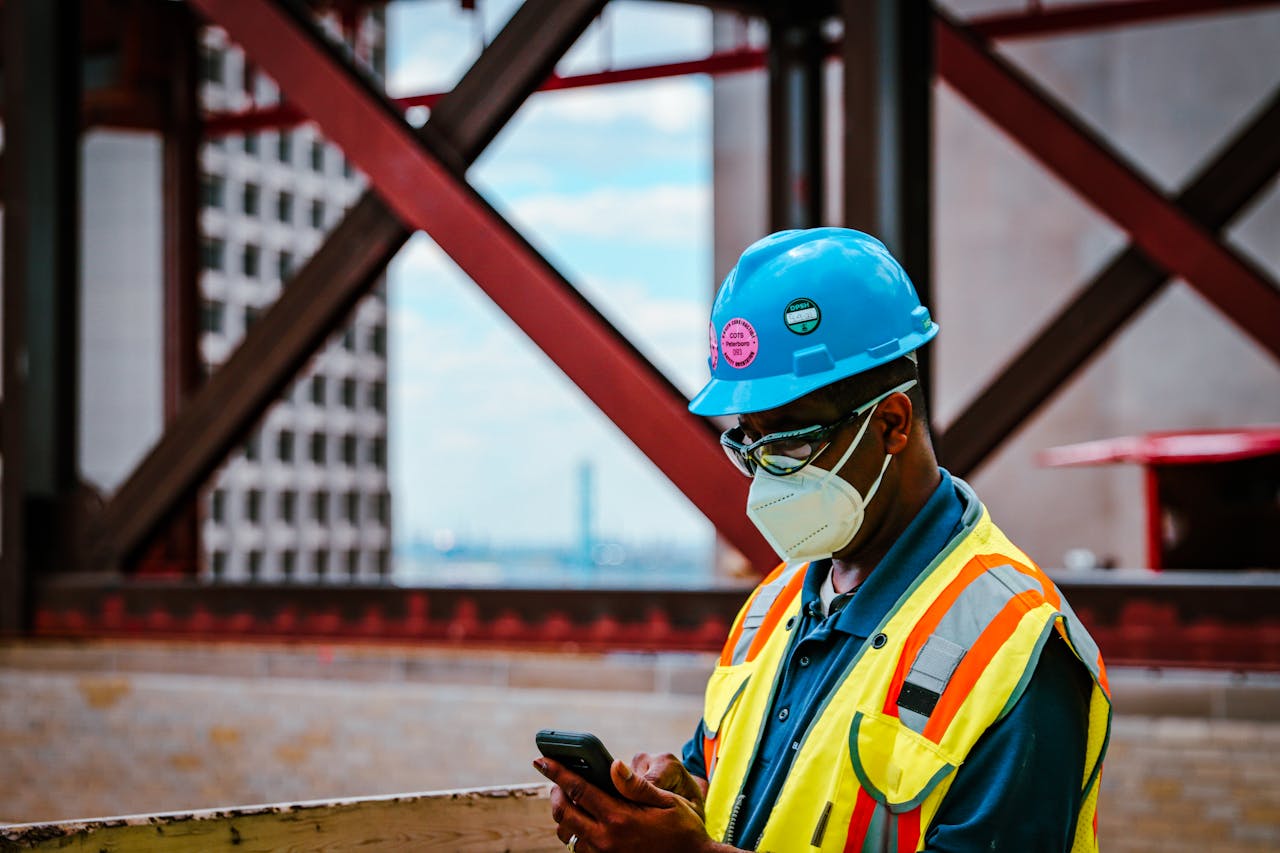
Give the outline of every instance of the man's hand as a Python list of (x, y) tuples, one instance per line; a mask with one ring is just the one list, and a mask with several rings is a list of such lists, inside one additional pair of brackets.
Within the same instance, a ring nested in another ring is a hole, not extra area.
[(705, 821), (705, 799), (708, 782), (689, 773), (681, 761), (670, 753), (657, 756), (646, 753), (638, 753), (632, 759), (631, 770), (658, 788), (679, 795), (689, 802), (700, 818)]
[(539, 757), (533, 766), (557, 786), (552, 792), (552, 815), (557, 824), (557, 837), (566, 844), (576, 837), (574, 846), (576, 853), (651, 853), (658, 850), (674, 853), (708, 853), (726, 848), (711, 842), (700, 814), (688, 800), (678, 794), (662, 789), (616, 760), (611, 767), (612, 780), (624, 798), (616, 798), (593, 786), (554, 760)]

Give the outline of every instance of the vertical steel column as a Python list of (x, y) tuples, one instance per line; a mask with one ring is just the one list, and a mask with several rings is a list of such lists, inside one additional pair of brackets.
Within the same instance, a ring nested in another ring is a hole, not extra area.
[(770, 39), (767, 61), (769, 80), (769, 197), (771, 230), (815, 227), (822, 222), (825, 177), (823, 166), (823, 64), (826, 51), (821, 29), (822, 19), (810, 11), (789, 9), (770, 19)]
[[(167, 86), (163, 153), (164, 287), (164, 420), (171, 423), (189, 396), (197, 390), (202, 378), (199, 351), (198, 307), (199, 149), (201, 138), (198, 73), (198, 25), (192, 10), (185, 4), (164, 4), (156, 10), (172, 75)], [(195, 574), (199, 555), (199, 518), (195, 500), (190, 500), (180, 511), (161, 545), (163, 562), (182, 566), (184, 573)]]
[(29, 627), (29, 603), (33, 579), (58, 567), (68, 567), (74, 556), (73, 498), (77, 482), (78, 265), (79, 87), (79, 9), (76, 0), (9, 0), (3, 5), (4, 109), (7, 171), (4, 189), (4, 294), (3, 567), (0, 571), (0, 633), (18, 633)]
[[(879, 237), (902, 263), (916, 287), (923, 303), (933, 310), (932, 285), (931, 173), (932, 169), (932, 46), (931, 12), (928, 0), (841, 0), (844, 25), (843, 60), (843, 105), (844, 109), (843, 196), (844, 224)], [(919, 350), (920, 370), (927, 401), (931, 392), (931, 346)]]

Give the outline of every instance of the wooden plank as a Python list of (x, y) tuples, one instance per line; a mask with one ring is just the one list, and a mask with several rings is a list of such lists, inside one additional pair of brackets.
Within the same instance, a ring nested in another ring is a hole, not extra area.
[(280, 804), (51, 823), (0, 826), (0, 851), (57, 850), (73, 853), (221, 853), (248, 853), (361, 850), (371, 852), (436, 850), (467, 851), (563, 851), (563, 845), (555, 838), (547, 785), (528, 785), (388, 796), (372, 798)]

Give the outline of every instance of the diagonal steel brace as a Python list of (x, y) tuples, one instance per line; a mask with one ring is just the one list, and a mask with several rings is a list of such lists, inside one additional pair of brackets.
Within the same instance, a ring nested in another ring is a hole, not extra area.
[[(684, 397), (494, 210), (461, 177), (465, 169), (511, 114), (468, 107), (470, 96), (483, 102), (509, 69), (490, 67), (485, 77), (474, 70), (436, 110), (428, 124), (415, 133), (380, 92), (323, 37), (303, 7), (264, 0), (192, 0), (209, 19), (222, 26), (365, 173), (390, 211), (404, 224), (427, 231), (450, 257), (546, 352), (716, 526), (729, 541), (762, 566), (774, 560), (741, 510), (747, 485), (724, 463), (711, 425), (687, 412)], [(349, 217), (361, 224), (348, 243), (332, 239), (324, 247), (382, 258), (402, 244), (406, 229), (385, 227), (386, 209), (367, 196)], [(266, 325), (279, 314), (278, 331), (285, 332), (309, 306), (286, 301), (296, 282), (254, 328), (264, 332), (240, 347), (270, 356)], [(260, 399), (250, 408), (230, 394), (227, 401), (244, 411), (244, 420), (223, 427), (224, 452), (271, 398)], [(186, 486), (192, 489), (203, 472), (187, 462)], [(376, 228), (391, 239), (378, 242), (360, 236), (360, 231)], [(131, 480), (140, 476), (171, 438), (168, 434)], [(565, 15), (560, 4), (543, 4), (541, 13)], [(142, 541), (142, 525), (134, 523), (132, 545)], [(599, 4), (579, 3), (580, 13), (593, 12)], [(175, 478), (154, 477), (174, 492)], [(209, 383), (234, 367), (241, 351)], [(292, 364), (282, 375), (281, 388), (297, 368)], [(669, 448), (683, 448), (676, 465)], [(150, 498), (154, 505), (177, 494)], [(343, 277), (355, 277), (348, 266)]]
[[(1132, 245), (1118, 251), (1095, 278), (1007, 364), (1005, 368), (978, 393), (938, 439), (939, 455), (952, 472), (966, 477), (983, 464), (997, 448), (1097, 354), (1103, 345), (1169, 281), (1169, 273)], [(1276, 91), (1256, 116), (1180, 192), (1174, 203), (1209, 232), (1216, 234), (1267, 185), (1280, 169), (1280, 90)]]
[(1280, 358), (1280, 289), (1262, 270), (1227, 246), (1170, 201), (1115, 150), (1011, 64), (995, 54), (985, 41), (937, 10), (935, 17), (936, 62), (941, 77), (998, 127), (1082, 197), (1129, 234), (1133, 244), (1170, 273), (1182, 277), (1274, 357)]

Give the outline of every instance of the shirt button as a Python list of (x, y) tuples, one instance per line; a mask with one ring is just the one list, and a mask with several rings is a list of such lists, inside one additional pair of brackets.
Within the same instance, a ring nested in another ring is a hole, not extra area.
[(778, 716), (778, 721), (784, 721), (788, 719), (789, 715), (789, 708), (784, 708), (779, 711)]
[(802, 656), (798, 662), (800, 667), (807, 667), (810, 663), (810, 659), (806, 656)]

